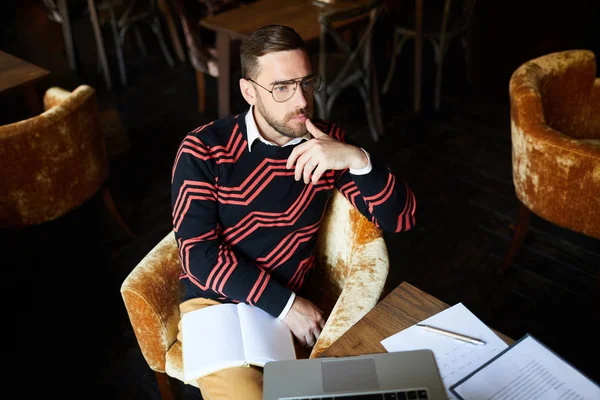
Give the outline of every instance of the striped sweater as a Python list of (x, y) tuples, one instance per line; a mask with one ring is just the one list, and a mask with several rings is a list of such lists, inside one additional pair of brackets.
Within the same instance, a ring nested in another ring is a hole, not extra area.
[[(338, 190), (365, 216), (384, 231), (397, 232), (405, 231), (415, 226), (415, 199), (411, 190), (386, 167), (371, 159), (372, 169), (367, 175), (351, 175), (348, 170), (330, 170), (323, 174), (317, 184), (294, 180), (294, 169), (286, 169), (286, 161), (295, 146), (270, 146), (256, 139), (249, 152), (245, 121), (246, 112), (238, 115), (212, 122), (189, 133), (180, 144), (172, 170), (172, 203), (173, 225), (183, 269), (181, 276), (185, 290), (184, 300), (197, 297), (207, 297), (223, 302), (242, 302), (259, 307), (274, 316), (278, 316), (284, 308), (292, 293), (300, 290), (315, 265), (313, 253), (317, 233), (328, 200), (334, 190)], [(327, 121), (314, 121), (315, 125), (324, 132), (343, 142), (347, 142), (343, 129)]]

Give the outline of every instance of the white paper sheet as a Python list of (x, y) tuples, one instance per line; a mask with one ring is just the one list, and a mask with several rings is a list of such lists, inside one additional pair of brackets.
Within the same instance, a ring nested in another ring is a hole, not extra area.
[(216, 306), (207, 307), (184, 314), (182, 324), (184, 380), (187, 383), (214, 370), (240, 365), (244, 362), (244, 356), (237, 308), (236, 304), (224, 304)]
[(395, 351), (405, 351), (423, 349), (429, 349), (433, 351), (443, 383), (446, 389), (449, 399), (457, 399), (448, 389), (453, 385), (509, 346), (502, 340), (486, 325), (462, 304), (459, 303), (419, 323), (425, 324), (450, 331), (482, 340), (487, 343), (483, 345), (475, 345), (427, 331), (414, 325), (383, 340), (381, 342), (388, 352)]
[(292, 333), (281, 319), (275, 318), (266, 312), (259, 308), (240, 303), (238, 307), (244, 350), (247, 361), (256, 365), (264, 365), (267, 361), (290, 360), (296, 359)]
[(578, 400), (595, 400), (600, 399), (600, 388), (586, 377), (535, 339), (528, 335), (494, 360), (453, 388), (459, 396), (466, 400), (501, 400), (505, 399), (526, 400), (542, 399), (547, 400), (569, 399)]

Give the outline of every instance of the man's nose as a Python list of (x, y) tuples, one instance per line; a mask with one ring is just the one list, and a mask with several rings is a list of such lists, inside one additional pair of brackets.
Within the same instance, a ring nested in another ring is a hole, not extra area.
[(295, 105), (301, 109), (305, 107), (306, 107), (307, 103), (308, 103), (307, 99), (307, 95), (302, 89), (301, 85), (297, 83), (297, 87), (295, 92), (293, 96), (291, 97), (294, 99)]

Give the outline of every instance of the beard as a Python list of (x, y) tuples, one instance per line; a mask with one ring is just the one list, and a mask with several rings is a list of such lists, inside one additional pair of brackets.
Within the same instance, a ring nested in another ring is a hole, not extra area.
[(282, 120), (277, 120), (271, 115), (267, 111), (259, 96), (256, 107), (263, 117), (269, 126), (273, 128), (277, 132), (282, 135), (289, 138), (295, 138), (302, 137), (308, 133), (305, 123), (298, 126), (287, 125), (290, 119), (298, 116), (305, 115), (310, 119), (312, 118), (312, 113), (308, 107), (301, 109), (297, 109), (296, 111), (286, 114)]

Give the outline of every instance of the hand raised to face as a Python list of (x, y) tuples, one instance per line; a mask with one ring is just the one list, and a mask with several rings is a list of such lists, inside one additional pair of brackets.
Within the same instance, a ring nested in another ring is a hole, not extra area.
[(308, 132), (314, 137), (308, 141), (297, 146), (292, 152), (287, 161), (286, 166), (289, 169), (295, 166), (295, 178), (297, 181), (303, 178), (305, 184), (311, 183), (316, 184), (325, 171), (330, 169), (337, 170), (341, 170), (349, 168), (354, 168), (359, 169), (365, 167), (368, 163), (368, 158), (361, 149), (355, 146), (341, 142), (328, 135), (317, 128), (309, 118), (305, 121)]

